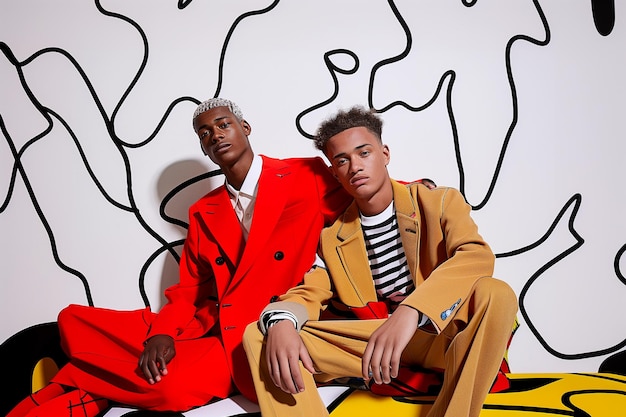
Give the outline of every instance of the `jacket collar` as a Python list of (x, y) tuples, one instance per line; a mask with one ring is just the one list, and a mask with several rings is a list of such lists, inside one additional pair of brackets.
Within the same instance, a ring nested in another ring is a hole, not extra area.
[[(336, 235), (338, 241), (337, 248), (348, 278), (352, 281), (356, 297), (355, 304), (359, 302), (365, 304), (370, 301), (376, 301), (377, 298), (365, 245), (358, 208), (354, 201), (342, 215)], [(393, 189), (394, 205), (402, 242), (413, 279), (417, 276), (418, 255), (420, 231), (418, 208), (415, 203), (407, 186), (391, 179)]]
[(202, 199), (198, 208), (198, 214), (209, 229), (215, 240), (233, 265), (237, 265), (236, 272), (233, 281), (240, 279), (252, 265), (275, 227), (281, 215), (289, 193), (284, 191), (293, 186), (290, 166), (283, 161), (262, 156), (263, 162), (263, 167), (259, 180), (253, 219), (249, 236), (246, 243), (236, 214), (233, 209), (229, 194), (223, 185), (214, 190)]
[(267, 238), (271, 235), (279, 220), (289, 195), (288, 189), (297, 185), (291, 184), (294, 180), (290, 165), (280, 160), (263, 156), (263, 168), (259, 179), (256, 202), (250, 232), (242, 258), (233, 281), (243, 276), (253, 264), (256, 258), (267, 242)]
[(229, 194), (223, 184), (201, 199), (197, 208), (197, 214), (213, 236), (214, 240), (218, 243), (225, 256), (229, 259), (232, 264), (238, 264), (242, 255), (245, 242), (243, 234), (237, 217), (233, 209)]

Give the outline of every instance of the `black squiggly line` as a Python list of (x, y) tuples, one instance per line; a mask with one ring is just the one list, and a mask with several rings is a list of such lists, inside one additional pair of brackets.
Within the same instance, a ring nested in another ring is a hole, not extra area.
[[(114, 122), (118, 112), (135, 85), (136, 85), (147, 64), (149, 52), (149, 47), (147, 37), (142, 28), (134, 21), (126, 16), (106, 10), (101, 4), (100, 0), (95, 0), (95, 5), (98, 11), (105, 16), (118, 19), (132, 26), (137, 32), (141, 38), (144, 48), (143, 56), (139, 67), (134, 77), (116, 105), (109, 120), (105, 113), (103, 108), (101, 112), (102, 116), (106, 123), (109, 134), (116, 142), (118, 141), (126, 146), (132, 147), (131, 145), (122, 141), (115, 133), (115, 124)], [(145, 141), (148, 141), (157, 134), (158, 130), (157, 128), (150, 137)], [(92, 97), (99, 102), (95, 94), (92, 91)]]
[(143, 265), (140, 272), (139, 276), (138, 287), (141, 297), (146, 307), (150, 307), (150, 303), (145, 290), (145, 280), (146, 274), (149, 268), (154, 261), (163, 253), (167, 250), (174, 257), (177, 263), (180, 261), (180, 258), (175, 250), (175, 248), (184, 244), (185, 239), (181, 239), (176, 241), (169, 243), (158, 248), (151, 254)]
[(108, 193), (95, 174), (89, 162), (81, 144), (76, 135), (67, 122), (59, 114), (48, 108), (46, 108), (46, 112), (50, 114), (62, 124), (72, 139), (79, 153), (82, 162), (89, 176), (94, 184), (106, 200), (114, 206), (124, 211), (132, 212), (133, 208), (122, 204), (113, 199)]
[[(23, 181), (34, 208), (48, 236), (54, 261), (61, 269), (77, 277), (82, 282), (88, 304), (93, 306), (93, 301), (89, 285), (85, 276), (80, 272), (68, 266), (60, 259), (57, 248), (55, 236), (36, 198), (36, 196), (26, 173), (20, 159), (19, 154), (12, 139), (0, 114), (0, 129), (5, 137), (13, 155), (14, 159), (14, 165), (19, 173)], [(47, 132), (46, 130), (34, 140), (42, 138)], [(52, 124), (48, 115), (47, 117), (50, 122), (50, 129)]]
[(218, 71), (218, 80), (216, 90), (213, 97), (218, 97), (220, 93), (223, 79), (223, 68), (224, 60), (229, 42), (236, 28), (241, 21), (250, 16), (264, 14), (276, 7), (281, 0), (274, 0), (269, 6), (263, 9), (256, 10), (244, 13), (237, 18), (231, 26), (227, 34), (222, 47), (220, 55)]
[(27, 84), (22, 70), (21, 65), (6, 43), (0, 41), (0, 49), (9, 62), (13, 65), (18, 75), (22, 88), (29, 99), (34, 106), (47, 121), (47, 125), (43, 132), (39, 134), (25, 143), (19, 152), (5, 127), (3, 128), (4, 136), (13, 152), (14, 162), (11, 176), (5, 200), (0, 208), (0, 214), (4, 211), (9, 204), (14, 188), (18, 170), (21, 166), (21, 156), (24, 150), (41, 138), (48, 134), (52, 129), (52, 121), (49, 115), (43, 111), (43, 106), (37, 100)]
[[(131, 148), (143, 146), (153, 140), (161, 129), (174, 107), (183, 101), (190, 101), (196, 104), (201, 103), (197, 99), (189, 97), (181, 97), (173, 101), (168, 107), (152, 133), (144, 140), (135, 144), (125, 143), (114, 133), (115, 118), (119, 110), (141, 76), (146, 66), (149, 52), (149, 44), (146, 34), (137, 23), (125, 16), (105, 10), (97, 0), (96, 5), (101, 12), (108, 16), (120, 19), (132, 25), (141, 36), (144, 46), (144, 55), (140, 66), (135, 76), (116, 107), (108, 125), (109, 132), (116, 142)], [(138, 221), (162, 246), (147, 259), (142, 268), (139, 281), (140, 291), (145, 304), (149, 307), (149, 301), (146, 295), (144, 286), (145, 274), (151, 264), (155, 260), (157, 255), (167, 250), (178, 263), (180, 259), (178, 253), (174, 250), (175, 244), (168, 243), (152, 230), (145, 222), (137, 209), (135, 213)], [(278, 5), (280, 0), (276, 0), (266, 8), (248, 12), (238, 17), (231, 26), (226, 37), (221, 50), (218, 71), (218, 79), (215, 97), (219, 95), (223, 78), (223, 64), (230, 39), (239, 23), (250, 16), (266, 13)], [(172, 218), (165, 213), (165, 206), (175, 193), (183, 189), (197, 180), (217, 175), (222, 171), (216, 170), (179, 185), (166, 196), (161, 203), (159, 211), (162, 219), (170, 223), (188, 227), (186, 223)], [(128, 198), (134, 208), (135, 206), (132, 189), (130, 165), (124, 151), (123, 156), (127, 172), (128, 186)], [(183, 3), (179, 2), (178, 6), (181, 10), (192, 2)]]
[[(134, 143), (123, 141), (115, 132), (115, 121), (122, 106), (142, 75), (147, 65), (149, 53), (149, 43), (146, 35), (142, 28), (134, 21), (126, 16), (106, 10), (100, 5), (100, 0), (96, 0), (95, 4), (99, 12), (106, 16), (121, 20), (130, 25), (135, 29), (141, 38), (144, 49), (143, 56), (139, 68), (118, 102), (113, 111), (109, 120), (106, 113), (101, 105), (93, 88), (89, 88), (92, 96), (96, 102), (107, 128), (110, 137), (117, 143), (129, 148), (139, 148), (151, 142), (160, 131), (173, 109), (180, 103), (189, 101), (199, 105), (199, 100), (192, 97), (185, 96), (177, 98), (169, 105), (157, 124), (152, 133), (144, 140)], [(91, 85), (86, 76), (82, 77), (89, 86)], [(81, 69), (81, 76), (83, 75)]]
[[(431, 106), (439, 96), (443, 88), (445, 82), (449, 77), (449, 82), (446, 89), (446, 106), (452, 134), (459, 179), (459, 189), (465, 198), (464, 184), (465, 182), (465, 175), (460, 148), (460, 144), (456, 122), (452, 106), (452, 95), (454, 83), (456, 79), (456, 75), (455, 71), (451, 70), (446, 71), (440, 78), (435, 92), (427, 102), (420, 106), (414, 107), (403, 101), (397, 100), (377, 110), (373, 103), (373, 92), (376, 74), (381, 67), (397, 62), (407, 57), (410, 52), (412, 45), (412, 35), (408, 25), (397, 8), (393, 0), (389, 0), (388, 3), (394, 15), (405, 33), (406, 43), (404, 50), (399, 54), (395, 56), (381, 61), (377, 63), (372, 67), (368, 89), (368, 105), (379, 113), (384, 113), (396, 106), (401, 106), (412, 112), (419, 112)], [(473, 5), (473, 2), (467, 3), (463, 3), (469, 7)]]
[[(168, 107), (152, 133), (143, 141), (133, 144), (121, 140), (115, 133), (114, 129), (116, 116), (124, 102), (141, 76), (147, 64), (149, 52), (149, 43), (146, 34), (137, 23), (125, 16), (105, 10), (97, 0), (96, 5), (99, 11), (107, 16), (120, 19), (132, 25), (141, 36), (144, 47), (144, 53), (141, 64), (134, 78), (113, 111), (111, 119), (107, 124), (109, 133), (116, 143), (131, 148), (141, 147), (152, 141), (161, 129), (174, 107), (183, 101), (190, 101), (196, 104), (201, 103), (197, 99), (189, 97), (181, 97), (173, 101)], [(221, 50), (218, 72), (218, 80), (216, 92), (214, 96), (217, 97), (221, 88), (223, 76), (223, 64), (230, 39), (239, 23), (247, 17), (265, 13), (273, 9), (280, 1), (276, 0), (266, 8), (245, 13), (238, 17), (231, 26), (226, 37)], [(136, 209), (135, 215), (142, 227), (162, 245), (155, 253), (160, 253), (167, 249), (178, 263), (179, 256), (174, 247), (154, 231), (144, 220)], [(132, 207), (136, 207), (132, 191), (131, 174), (131, 168), (126, 153), (119, 147), (126, 168), (128, 197)], [(143, 285), (146, 270), (155, 259), (152, 255), (144, 264), (140, 273), (140, 291), (145, 304), (149, 307), (149, 303)], [(168, 201), (163, 201), (160, 210), (161, 218), (167, 222), (178, 224), (182, 223), (166, 215), (163, 206)], [(179, 2), (178, 6), (181, 10), (192, 2), (183, 3)], [(214, 173), (206, 174), (212, 176), (218, 174)]]
[(523, 248), (510, 252), (497, 255), (497, 257), (506, 257), (521, 254), (538, 246), (542, 243), (550, 236), (565, 213), (572, 205), (573, 207), (568, 223), (568, 228), (571, 234), (576, 240), (574, 244), (553, 258), (532, 275), (529, 280), (525, 283), (519, 295), (519, 304), (520, 312), (524, 318), (530, 330), (547, 352), (561, 359), (573, 360), (601, 356), (615, 352), (626, 346), (626, 339), (611, 347), (598, 350), (573, 354), (566, 354), (558, 351), (550, 346), (550, 345), (542, 336), (531, 319), (526, 308), (526, 296), (530, 288), (541, 275), (556, 264), (571, 254), (584, 244), (584, 240), (577, 232), (574, 226), (574, 222), (581, 205), (582, 197), (580, 194), (575, 194), (566, 204), (560, 212), (546, 234), (536, 242)]
[[(388, 4), (405, 34), (406, 42), (404, 49), (397, 55), (383, 60), (373, 65), (370, 74), (370, 78), (368, 88), (368, 103), (370, 108), (375, 109), (373, 102), (373, 88), (377, 71), (383, 66), (397, 62), (407, 57), (410, 52), (412, 45), (412, 35), (409, 27), (399, 11), (393, 0), (388, 0)], [(396, 101), (381, 109), (376, 112), (383, 113), (396, 105), (401, 105), (411, 110), (411, 108), (408, 104), (401, 101)]]
[[(523, 40), (538, 46), (545, 46), (551, 41), (551, 31), (545, 15), (540, 5), (538, 0), (532, 0), (539, 15), (546, 35), (543, 41), (537, 40), (525, 35), (517, 35), (511, 38), (507, 43), (505, 51), (505, 56), (507, 77), (511, 91), (513, 110), (513, 115), (500, 152), (494, 173), (486, 194), (480, 203), (471, 207), (475, 210), (479, 210), (485, 206), (490, 198), (493, 192), (502, 167), (505, 155), (513, 132), (517, 124), (519, 112), (517, 94), (515, 83), (513, 77), (511, 61), (511, 50), (514, 43), (518, 41)], [(461, 184), (461, 191), (464, 195), (465, 184)]]
[[(174, 107), (183, 101), (190, 101), (198, 104), (199, 100), (189, 97), (181, 97), (173, 101), (168, 107), (152, 133), (144, 140), (136, 144), (132, 144), (122, 141), (115, 132), (115, 119), (123, 104), (143, 73), (147, 64), (149, 52), (149, 45), (146, 34), (138, 24), (128, 17), (104, 9), (99, 0), (95, 0), (96, 7), (103, 15), (122, 20), (135, 28), (141, 37), (144, 47), (144, 52), (142, 61), (133, 79), (123, 94), (112, 113), (110, 120), (106, 118), (104, 111), (100, 112), (107, 126), (107, 130), (122, 158), (124, 163), (127, 182), (127, 196), (135, 217), (143, 229), (162, 246), (144, 262), (140, 272), (139, 279), (140, 293), (146, 307), (150, 306), (144, 287), (145, 274), (149, 267), (155, 259), (156, 255), (166, 250), (178, 261), (179, 259), (178, 253), (174, 249), (175, 245), (169, 242), (161, 236), (146, 222), (136, 204), (133, 191), (131, 165), (124, 147), (133, 148), (141, 147), (152, 141), (161, 129)], [(98, 100), (96, 94), (92, 93), (93, 99)]]
[[(354, 52), (346, 49), (335, 49), (325, 53), (323, 58), (326, 66), (333, 80), (334, 87), (333, 92), (329, 98), (317, 104), (306, 109), (297, 115), (295, 122), (297, 130), (305, 137), (312, 140), (315, 136), (307, 132), (301, 127), (301, 119), (308, 114), (320, 108), (325, 106), (335, 100), (339, 93), (339, 82), (336, 74), (339, 73), (348, 75), (356, 73), (360, 65), (358, 57)], [(344, 69), (339, 67), (332, 61), (331, 57), (338, 54), (348, 54), (354, 61), (354, 65), (348, 69)]]
[[(533, 406), (515, 405), (491, 404), (483, 404), (482, 409), (487, 410), (512, 411), (518, 411), (528, 413), (541, 413), (542, 416), (546, 414), (570, 416), (577, 417), (573, 411), (563, 410), (554, 408)], [(421, 404), (426, 405), (435, 403), (433, 398), (428, 400), (408, 397), (393, 397), (395, 401), (408, 404)]]
[(576, 239), (576, 243), (574, 245), (574, 251), (584, 243), (584, 240), (576, 230), (573, 225), (574, 219), (580, 207), (582, 200), (582, 195), (578, 193), (570, 198), (559, 212), (545, 234), (535, 242), (531, 244), (521, 248), (508, 252), (496, 254), (496, 258), (502, 258), (516, 256), (536, 248), (545, 242), (553, 232), (571, 206), (574, 205), (574, 209), (568, 223), (569, 230), (572, 236)]
[(611, 394), (626, 395), (626, 391), (603, 389), (589, 389), (585, 390), (578, 390), (564, 393), (562, 397), (562, 403), (566, 406), (571, 408), (574, 412), (574, 417), (592, 417), (589, 413), (573, 404), (571, 400), (574, 396), (580, 395), (593, 394)]
[(518, 405), (504, 405), (488, 404), (484, 404), (482, 408), (488, 410), (513, 411), (518, 411), (531, 413), (535, 413), (559, 415), (578, 417), (573, 411), (563, 410), (553, 408), (543, 407), (526, 406)]
[(85, 291), (86, 298), (88, 305), (93, 305), (93, 300), (88, 282), (85, 276), (77, 270), (66, 265), (61, 259), (59, 255), (54, 234), (51, 227), (40, 206), (21, 161), (22, 154), (33, 144), (45, 136), (52, 130), (53, 124), (49, 109), (44, 108), (37, 100), (26, 82), (22, 69), (23, 64), (18, 61), (8, 46), (4, 42), (0, 42), (0, 49), (8, 60), (15, 68), (24, 92), (35, 107), (47, 121), (48, 125), (44, 131), (25, 143), (19, 151), (15, 145), (7, 130), (3, 119), (0, 114), (0, 127), (14, 158), (14, 162), (7, 195), (5, 200), (1, 208), (0, 213), (4, 211), (10, 202), (18, 171), (23, 181), (32, 204), (48, 236), (49, 241), (53, 258), (57, 266), (61, 269), (77, 277), (81, 282)]
[(217, 169), (200, 175), (185, 181), (178, 185), (168, 192), (162, 200), (159, 209), (160, 217), (169, 223), (178, 226), (187, 229), (189, 224), (179, 219), (174, 218), (168, 215), (167, 214), (165, 209), (170, 200), (177, 194), (186, 188), (204, 179), (207, 179), (222, 174), (221, 169)]
[[(99, 100), (94, 88), (88, 77), (77, 61), (66, 51), (62, 49), (53, 47), (51, 48), (45, 48), (36, 52), (25, 60), (21, 62), (10, 60), (18, 72), (21, 83), (24, 90), (36, 109), (51, 123), (47, 114), (52, 111), (44, 107), (35, 98), (27, 84), (23, 74), (22, 68), (29, 64), (39, 57), (49, 53), (56, 53), (62, 56), (68, 60), (79, 74), (93, 99), (103, 119), (108, 127), (109, 123), (104, 108)], [(95, 179), (95, 175), (91, 175), (92, 180), (94, 180), (100, 191), (107, 200), (114, 206), (126, 211), (132, 211), (133, 208), (125, 205), (113, 199)], [(57, 116), (75, 140), (78, 145), (78, 141), (69, 126), (57, 115)], [(80, 153), (83, 158), (83, 162), (86, 167), (90, 167), (83, 152)], [(9, 47), (5, 44), (0, 44), (0, 47), (4, 46)], [(122, 158), (126, 154), (122, 151)], [(94, 172), (89, 168), (90, 173)], [(20, 155), (23, 151), (24, 150), (20, 150)], [(29, 144), (23, 148), (31, 145)], [(119, 146), (116, 147), (121, 150)]]
[(179, 10), (185, 9), (190, 3), (191, 5), (192, 0), (178, 0), (178, 4), (177, 6)]
[(596, 29), (601, 36), (608, 36), (612, 32), (615, 22), (615, 7), (614, 0), (591, 0), (593, 18)]
[[(523, 40), (539, 46), (545, 46), (550, 42), (551, 34), (547, 20), (538, 0), (532, 0), (540, 17), (546, 35), (544, 40), (538, 40), (525, 35), (515, 35), (507, 43), (505, 50), (505, 56), (507, 77), (511, 91), (513, 109), (512, 120), (506, 134), (487, 193), (480, 203), (472, 206), (472, 210), (479, 210), (485, 206), (493, 193), (503, 162), (509, 142), (518, 119), (518, 110), (517, 95), (511, 67), (511, 48), (516, 41)], [(451, 80), (448, 86), (446, 101), (448, 114), (451, 126), (459, 176), (459, 189), (464, 196), (466, 196), (465, 177), (460, 147), (460, 142), (452, 105), (452, 95), (455, 73), (451, 69), (442, 75), (436, 94), (427, 104), (419, 107), (413, 107), (403, 101), (396, 101), (376, 111), (381, 113), (385, 112), (396, 106), (401, 106), (413, 112), (421, 111), (434, 102), (441, 90), (441, 86), (446, 77), (450, 76)], [(396, 62), (406, 57), (410, 51), (412, 43), (412, 36), (409, 28), (399, 12), (393, 0), (388, 1), (393, 12), (404, 31), (407, 40), (405, 48), (399, 55), (380, 61), (373, 66), (370, 77), (368, 96), (369, 107), (374, 108), (373, 101), (373, 88), (377, 71), (383, 66)], [(462, 1), (465, 6), (472, 7), (477, 1)]]
[[(52, 123), (48, 113), (52, 111), (45, 108), (39, 104), (28, 87), (23, 74), (22, 68), (44, 54), (55, 53), (65, 57), (73, 66), (85, 84), (100, 114), (106, 125), (107, 130), (124, 163), (127, 182), (127, 195), (131, 206), (125, 206), (108, 195), (96, 177), (75, 135), (64, 120), (58, 118), (71, 135), (79, 150), (83, 163), (96, 186), (107, 201), (116, 207), (126, 211), (132, 212), (139, 223), (147, 232), (165, 248), (169, 248), (170, 244), (153, 230), (144, 220), (135, 202), (132, 187), (132, 175), (128, 156), (123, 145), (132, 146), (124, 143), (114, 135), (114, 119), (109, 119), (89, 78), (74, 57), (61, 48), (45, 48), (36, 52), (21, 63), (16, 59), (6, 44), (0, 42), (0, 46), (10, 62), (15, 66), (24, 90), (33, 104), (49, 122), (48, 130), (38, 137), (42, 137), (51, 130)], [(83, 274), (73, 270), (62, 263), (57, 254), (55, 241), (50, 227), (36, 202), (34, 191), (29, 187), (29, 194), (40, 215), (41, 220), (48, 233), (53, 251), (53, 255), (58, 266), (64, 270), (68, 270), (80, 278), (86, 286), (86, 280)], [(123, 16), (105, 11), (96, 0), (96, 7), (105, 15), (118, 18), (130, 23), (138, 30), (146, 43), (145, 36), (137, 24), (131, 20)], [(144, 57), (144, 61), (133, 81), (116, 107), (115, 111), (119, 110), (121, 104), (132, 88), (141, 74), (147, 57), (147, 48)], [(15, 151), (16, 164), (19, 163), (19, 157), (23, 151), (35, 141), (31, 139), (19, 152)], [(87, 285), (86, 294), (89, 305), (93, 305), (92, 297)], [(190, 98), (181, 98), (174, 102), (168, 110), (166, 116), (176, 103)], [(21, 176), (28, 182), (26, 172), (20, 168)], [(11, 191), (13, 190), (15, 179), (12, 175)], [(171, 251), (176, 257), (176, 251)], [(7, 205), (10, 197), (7, 196)]]
[(622, 379), (616, 378), (605, 374), (591, 373), (575, 373), (573, 374), (583, 376), (585, 377), (599, 379), (606, 380), (623, 384), (624, 384), (626, 388), (626, 382)]

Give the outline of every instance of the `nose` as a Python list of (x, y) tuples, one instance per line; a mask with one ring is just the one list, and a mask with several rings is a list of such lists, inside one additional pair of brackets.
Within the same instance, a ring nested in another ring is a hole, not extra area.
[(359, 158), (351, 158), (349, 164), (350, 162), (350, 173), (353, 175), (361, 171), (362, 170), (362, 166), (360, 163)]
[(213, 145), (224, 138), (224, 134), (223, 133), (220, 129), (216, 129), (216, 130), (211, 136), (210, 140)]

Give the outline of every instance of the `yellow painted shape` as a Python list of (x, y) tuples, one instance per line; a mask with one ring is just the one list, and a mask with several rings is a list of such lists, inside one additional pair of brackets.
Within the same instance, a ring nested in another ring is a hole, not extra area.
[(54, 360), (48, 357), (44, 357), (38, 361), (33, 370), (32, 377), (32, 381), (31, 385), (33, 393), (44, 387), (58, 371), (59, 369), (57, 365)]
[[(514, 380), (542, 379), (554, 379), (550, 383), (536, 388), (517, 392), (506, 392), (489, 394), (479, 417), (546, 417), (579, 415), (581, 409), (587, 415), (595, 417), (616, 417), (615, 410), (626, 410), (626, 376), (606, 373), (564, 374), (536, 373), (538, 374), (508, 374), (515, 387), (520, 387)], [(416, 397), (398, 398), (377, 396), (369, 392), (355, 391), (349, 395), (331, 412), (332, 417), (374, 416), (413, 417), (425, 417), (435, 397)]]
[[(368, 391), (355, 391), (348, 396), (339, 406), (332, 411), (331, 417), (380, 416), (392, 416), (397, 417), (406, 416), (417, 417), (426, 416), (431, 406), (430, 404), (413, 404), (396, 401), (393, 397), (378, 396)], [(434, 397), (423, 397), (429, 399), (434, 402)]]

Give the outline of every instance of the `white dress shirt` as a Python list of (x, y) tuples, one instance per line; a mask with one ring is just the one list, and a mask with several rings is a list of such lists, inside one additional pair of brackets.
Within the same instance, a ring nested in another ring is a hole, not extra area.
[(262, 169), (262, 157), (255, 155), (249, 170), (239, 191), (226, 181), (225, 185), (229, 194), (231, 202), (239, 220), (246, 241), (250, 231), (256, 199), (258, 184)]

